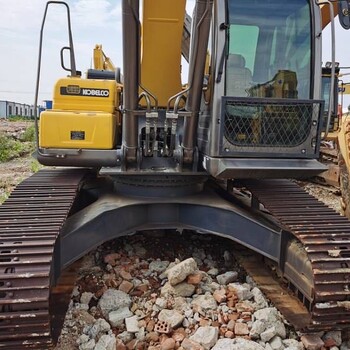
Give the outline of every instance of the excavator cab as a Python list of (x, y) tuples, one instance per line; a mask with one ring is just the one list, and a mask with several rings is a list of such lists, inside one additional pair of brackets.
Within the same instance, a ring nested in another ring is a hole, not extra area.
[(313, 36), (319, 24), (309, 13), (318, 10), (313, 2), (303, 1), (286, 2), (281, 7), (281, 2), (272, 0), (262, 3), (252, 0), (243, 2), (237, 1), (229, 2), (227, 9), (217, 7), (213, 17), (217, 20), (215, 33), (217, 46), (212, 62), (213, 86), (213, 101), (210, 111), (201, 115), (199, 125), (199, 146), (204, 155), (203, 162), (205, 169), (215, 177), (224, 178), (270, 177), (298, 177), (314, 175), (322, 170), (322, 166), (317, 162), (320, 137), (320, 119), (323, 107), (319, 92), (320, 82), (318, 75), (320, 68), (319, 41)]

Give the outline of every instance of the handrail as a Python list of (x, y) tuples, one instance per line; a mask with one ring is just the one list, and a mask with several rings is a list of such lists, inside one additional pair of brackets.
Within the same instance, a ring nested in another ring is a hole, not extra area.
[(67, 3), (63, 1), (48, 1), (46, 4), (40, 32), (39, 51), (38, 59), (37, 74), (35, 94), (34, 107), (34, 120), (36, 139), (36, 147), (37, 151), (40, 155), (47, 156), (47, 155), (41, 153), (39, 149), (39, 138), (38, 115), (38, 110), (37, 112), (38, 104), (38, 99), (40, 80), (41, 67), (43, 38), (44, 28), (45, 23), (49, 5), (53, 4), (62, 5), (66, 7), (67, 12), (68, 30), (69, 40), (70, 62), (70, 71), (72, 76), (76, 76), (77, 74), (75, 58), (74, 53), (73, 40), (72, 35), (70, 15), (70, 11), (69, 7)]
[(334, 17), (335, 15), (333, 5), (331, 1), (327, 0), (323, 0), (321, 1), (317, 1), (316, 3), (317, 5), (328, 4), (330, 12), (331, 30), (331, 84), (330, 89), (329, 104), (327, 120), (325, 133), (324, 134), (324, 138), (326, 138), (329, 132), (331, 118), (333, 110), (334, 97), (335, 75), (335, 30)]

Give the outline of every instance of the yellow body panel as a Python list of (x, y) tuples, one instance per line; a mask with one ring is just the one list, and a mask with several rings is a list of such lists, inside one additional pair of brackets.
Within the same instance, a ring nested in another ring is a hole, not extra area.
[(39, 141), (40, 148), (58, 148), (81, 149), (112, 149), (115, 143), (116, 125), (116, 115), (104, 112), (88, 112), (66, 111), (48, 110), (42, 112), (40, 116)]
[(66, 77), (68, 78), (59, 79), (55, 84), (53, 100), (53, 110), (96, 111), (111, 113), (115, 113), (117, 85), (115, 81), (107, 80), (82, 79), (78, 77)]
[(350, 83), (345, 84), (347, 85), (343, 84), (345, 85), (339, 85), (339, 89), (341, 89), (341, 93), (344, 94), (350, 94)]
[(144, 0), (143, 15), (142, 49), (141, 68), (141, 82), (144, 87), (157, 96), (159, 102), (159, 106), (166, 106), (169, 98), (174, 95), (182, 89), (181, 78), (181, 46), (186, 0)]
[(338, 133), (338, 138), (339, 148), (349, 173), (350, 173), (350, 114), (345, 114), (347, 115), (343, 115), (342, 122), (340, 129)]

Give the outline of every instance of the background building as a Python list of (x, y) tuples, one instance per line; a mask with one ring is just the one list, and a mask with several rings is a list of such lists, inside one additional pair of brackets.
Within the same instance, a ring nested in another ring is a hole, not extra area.
[[(18, 116), (32, 118), (34, 117), (34, 106), (32, 105), (14, 102), (10, 101), (0, 100), (0, 118), (7, 118), (13, 116)], [(38, 106), (38, 114), (36, 115), (40, 115), (39, 114), (43, 108), (40, 106)]]

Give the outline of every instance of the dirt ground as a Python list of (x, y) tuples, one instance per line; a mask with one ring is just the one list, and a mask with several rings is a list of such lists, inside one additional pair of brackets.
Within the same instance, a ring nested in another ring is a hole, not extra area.
[(13, 135), (19, 132), (23, 131), (29, 126), (32, 124), (32, 121), (10, 121), (0, 118), (0, 132), (2, 132)]
[[(10, 162), (0, 163), (0, 204), (5, 200), (16, 185), (26, 178), (33, 174), (33, 172), (37, 167), (35, 161), (29, 153), (23, 157), (11, 160)], [(0, 118), (0, 133), (4, 133), (16, 138), (22, 133), (31, 125), (32, 125), (32, 121), (19, 121), (13, 122), (5, 120)]]
[(15, 186), (26, 178), (33, 174), (32, 167), (34, 160), (30, 154), (25, 157), (13, 160), (9, 162), (4, 163), (0, 163), (0, 204), (4, 201), (15, 187)]

